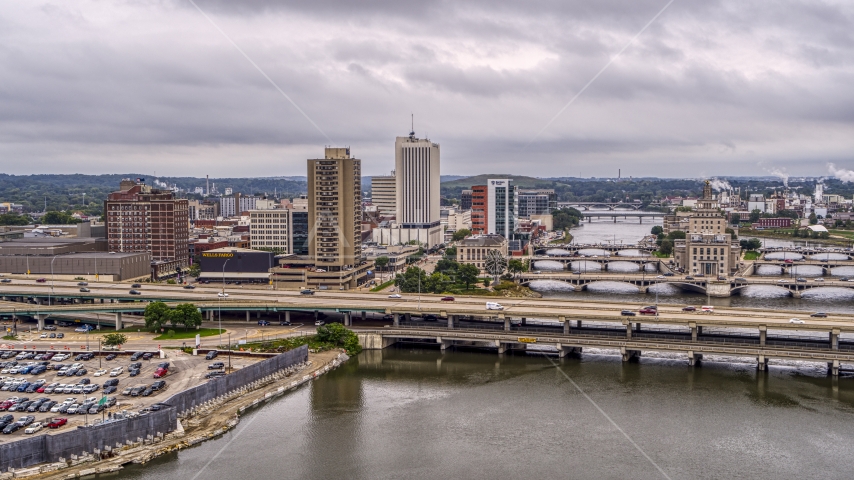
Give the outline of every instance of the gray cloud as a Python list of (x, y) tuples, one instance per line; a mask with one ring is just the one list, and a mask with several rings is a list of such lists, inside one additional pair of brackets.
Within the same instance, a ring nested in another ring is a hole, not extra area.
[[(854, 168), (854, 7), (848, 2), (787, 1), (772, 5), (762, 2), (678, 0), (532, 144), (529, 139), (667, 2), (648, 0), (634, 2), (561, 0), (452, 2), (436, 0), (413, 2), (324, 0), (308, 2), (197, 0), (198, 5), (336, 142), (353, 147), (369, 174), (391, 170), (393, 137), (408, 132), (410, 111), (415, 113), (417, 133), (442, 143), (443, 174), (473, 174), (497, 170), (538, 175), (611, 175), (619, 167), (629, 175), (694, 176), (701, 170), (711, 175), (763, 174), (769, 168), (782, 168), (794, 175), (821, 175), (830, 161), (840, 168)], [(303, 175), (305, 158), (319, 155), (326, 141), (186, 0), (84, 2), (33, 2), (0, 5), (0, 162), (7, 173), (141, 171), (147, 168), (176, 175)]]

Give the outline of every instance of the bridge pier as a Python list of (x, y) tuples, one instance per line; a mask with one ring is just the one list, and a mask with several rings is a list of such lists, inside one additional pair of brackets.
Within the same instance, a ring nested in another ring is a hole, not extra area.
[(832, 350), (839, 350), (839, 339), (840, 329), (833, 329), (829, 335), (829, 340), (830, 346)]
[(581, 329), (582, 327), (582, 320), (577, 320), (576, 323), (576, 328)]
[(252, 313), (248, 310), (246, 310), (245, 314), (246, 318), (246, 322), (249, 322), (250, 320), (250, 313)]
[(839, 375), (839, 360), (833, 360), (832, 362), (828, 362), (828, 374), (832, 375), (834, 377), (838, 377)]
[(508, 317), (504, 317), (504, 331), (510, 331), (511, 323), (510, 318)]
[(290, 323), (291, 318), (291, 313), (288, 309), (286, 312), (285, 310), (285, 322)]
[(399, 326), (400, 324), (400, 318), (398, 313), (394, 313), (393, 316), (393, 320), (394, 326)]
[(696, 324), (696, 323), (691, 322), (689, 326), (691, 330), (691, 341), (693, 342), (697, 342), (699, 333), (700, 333), (699, 328)]
[(405, 320), (408, 324), (408, 322), (411, 322), (411, 313), (407, 313), (405, 314), (404, 315)]
[(624, 347), (621, 347), (622, 361), (625, 362), (634, 361), (638, 361), (641, 355), (641, 350), (629, 350)]
[(556, 346), (558, 353), (559, 358), (564, 358), (571, 355), (580, 355), (582, 352), (582, 347), (567, 346), (559, 343)]
[(766, 346), (767, 328), (765, 325), (759, 327), (759, 337), (760, 335), (759, 342), (760, 346)]
[(692, 351), (688, 351), (688, 365), (690, 366), (694, 366), (699, 362), (702, 360), (703, 356), (702, 354), (697, 354)]
[(631, 340), (632, 338), (632, 323), (630, 322), (629, 321), (626, 325), (626, 338), (627, 340)]
[(758, 359), (757, 357), (758, 367), (759, 371), (764, 371), (767, 369), (768, 359), (763, 355), (759, 355)]
[(343, 314), (344, 326), (351, 326), (352, 322), (351, 317), (351, 312), (344, 312)]
[(115, 315), (115, 328), (117, 331), (123, 329), (122, 313), (120, 312), (116, 312)]
[(521, 320), (521, 326), (526, 326), (526, 317), (522, 317)]
[(261, 313), (260, 311), (256, 311), (256, 319), (260, 319), (261, 317)]
[(500, 342), (502, 341), (496, 339), (495, 344), (498, 349), (498, 354), (503, 354), (510, 350), (512, 348), (512, 344), (508, 343)]
[(38, 326), (38, 331), (40, 331), (44, 330), (45, 324), (45, 320), (48, 316), (45, 314), (39, 314), (35, 317), (37, 318)]
[(454, 316), (452, 315), (448, 315), (447, 318), (447, 328), (450, 329), (454, 329)]
[(437, 337), (437, 343), (438, 343), (440, 347), (440, 351), (443, 352), (448, 348), (453, 346), (453, 341), (451, 340), (444, 340), (440, 337)]
[(568, 319), (567, 321), (565, 317), (559, 317), (559, 320), (562, 322), (563, 326), (563, 334), (565, 335), (569, 335), (570, 333), (570, 325)]
[(793, 290), (795, 291), (791, 291), (792, 297), (795, 298), (802, 298), (802, 292), (801, 292), (797, 290)]
[(361, 320), (364, 321), (366, 320), (366, 311), (362, 311), (361, 314)]
[(644, 294), (648, 293), (648, 286), (638, 286), (639, 293)]

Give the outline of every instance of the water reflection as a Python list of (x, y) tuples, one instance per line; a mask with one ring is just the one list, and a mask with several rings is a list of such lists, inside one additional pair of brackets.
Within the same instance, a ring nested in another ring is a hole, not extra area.
[(764, 258), (768, 260), (800, 260), (804, 258), (804, 255), (798, 253), (790, 252), (773, 252), (765, 254)]
[(837, 267), (831, 268), (831, 275), (835, 276), (846, 277), (854, 276), (854, 266), (845, 266), (841, 267)]
[(813, 265), (797, 265), (790, 267), (791, 274), (796, 276), (807, 277), (818, 277), (823, 276), (823, 269), (821, 266)]
[(611, 255), (609, 251), (602, 249), (588, 248), (578, 250), (578, 254), (582, 256), (601, 256), (608, 257)]
[(617, 273), (640, 272), (640, 265), (636, 263), (623, 261), (612, 261), (607, 264), (607, 270), (610, 272)]
[(758, 265), (755, 270), (755, 274), (759, 276), (780, 276), (783, 272), (783, 268), (779, 266), (775, 265)]
[(593, 261), (574, 261), (570, 263), (572, 271), (576, 272), (580, 271), (581, 273), (594, 272), (598, 272), (603, 269), (601, 264), (597, 262)]
[(557, 280), (535, 280), (530, 282), (529, 283), (529, 288), (538, 292), (571, 292), (575, 290), (575, 287), (565, 282)]
[(617, 293), (638, 293), (639, 289), (635, 286), (624, 282), (604, 281), (598, 281), (587, 284), (587, 292)]
[(847, 255), (839, 253), (820, 253), (809, 256), (810, 259), (815, 260), (823, 261), (832, 260), (848, 260), (850, 257)]
[(617, 256), (628, 256), (639, 257), (637, 256), (648, 257), (652, 255), (646, 251), (642, 251), (638, 249), (624, 249), (626, 250), (621, 250), (617, 252)]
[(558, 261), (548, 260), (541, 260), (534, 262), (534, 267), (536, 270), (551, 271), (561, 271), (565, 269), (564, 263)]
[(555, 248), (550, 249), (546, 250), (546, 255), (557, 256), (568, 256), (572, 254), (570, 251), (563, 249)]

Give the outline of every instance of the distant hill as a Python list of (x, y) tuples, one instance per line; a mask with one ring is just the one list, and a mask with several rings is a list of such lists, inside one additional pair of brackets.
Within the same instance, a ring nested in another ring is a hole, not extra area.
[(511, 179), (516, 186), (520, 188), (557, 188), (562, 185), (567, 185), (566, 183), (550, 179), (544, 179), (532, 177), (506, 174), (486, 174), (476, 176), (459, 178), (449, 181), (443, 181), (441, 185), (443, 195), (447, 192), (453, 196), (458, 196), (460, 191), (464, 189), (469, 189), (474, 185), (485, 185), (488, 179)]

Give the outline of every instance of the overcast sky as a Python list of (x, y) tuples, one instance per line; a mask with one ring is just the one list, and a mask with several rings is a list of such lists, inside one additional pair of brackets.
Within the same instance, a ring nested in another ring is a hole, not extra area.
[[(407, 135), (414, 112), (416, 134), (441, 144), (442, 174), (508, 173), (537, 176), (617, 176), (697, 177), (715, 175), (762, 175), (780, 169), (794, 175), (828, 175), (828, 163), (854, 170), (854, 2), (675, 0), (547, 129), (537, 134), (664, 7), (669, 0), (585, 0), (469, 1), (315, 0), (308, 2), (194, 0), (216, 27), (188, 0), (0, 1), (0, 171), (7, 173), (141, 173), (169, 175), (254, 176), (305, 175), (305, 159), (321, 156), (324, 145), (351, 146), (366, 175), (386, 173), (393, 168), (394, 136)], [(302, 114), (229, 42), (229, 37), (306, 114)]]

